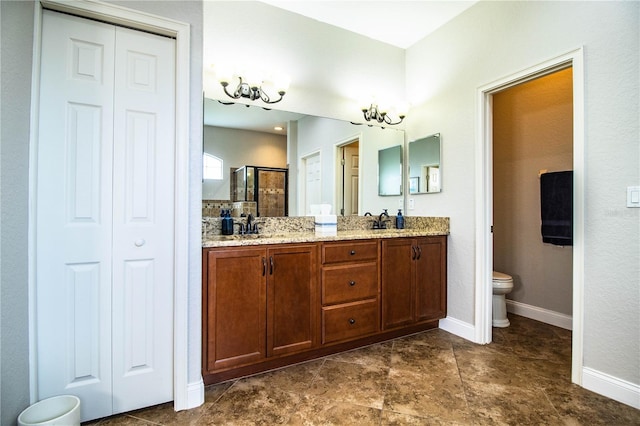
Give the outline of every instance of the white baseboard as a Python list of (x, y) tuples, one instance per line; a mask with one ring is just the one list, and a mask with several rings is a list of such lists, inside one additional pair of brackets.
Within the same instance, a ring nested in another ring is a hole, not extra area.
[(507, 299), (506, 301), (507, 311), (521, 316), (539, 321), (565, 329), (572, 330), (573, 322), (572, 316), (560, 313), (542, 308)]
[(582, 385), (584, 388), (640, 410), (640, 385), (631, 383), (601, 372), (592, 369), (587, 367), (583, 367)]
[(184, 409), (189, 409), (198, 407), (204, 403), (204, 383), (201, 377), (198, 382), (193, 382), (188, 384), (187, 407)]
[(451, 333), (467, 340), (474, 342), (475, 340), (475, 327), (471, 324), (462, 321), (451, 317), (446, 317), (446, 318), (439, 320), (439, 328), (443, 330)]

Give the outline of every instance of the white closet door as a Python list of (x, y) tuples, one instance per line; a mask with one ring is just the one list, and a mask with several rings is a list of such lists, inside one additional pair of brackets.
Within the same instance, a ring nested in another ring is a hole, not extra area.
[[(36, 279), (38, 386), (38, 399), (60, 394), (74, 394), (82, 398), (82, 421), (171, 400), (173, 384), (173, 166), (174, 123), (173, 40), (44, 10), (43, 21), (36, 210)], [(136, 33), (141, 36), (133, 50), (126, 48)], [(171, 75), (160, 77), (158, 68), (167, 68)], [(156, 46), (169, 50), (161, 60)], [(164, 89), (164, 99), (149, 93)]]
[(174, 230), (174, 112), (174, 40), (123, 28), (116, 28), (116, 60), (114, 144), (113, 233), (113, 348), (114, 412), (122, 412), (173, 400), (173, 291), (174, 271), (173, 266)]
[(82, 400), (82, 411), (106, 415), (112, 413), (111, 392), (111, 293), (112, 177), (114, 28), (104, 24), (74, 19), (66, 15), (45, 11), (42, 32), (42, 51), (37, 184), (36, 302), (37, 309), (38, 394), (40, 399), (63, 393), (77, 394)]

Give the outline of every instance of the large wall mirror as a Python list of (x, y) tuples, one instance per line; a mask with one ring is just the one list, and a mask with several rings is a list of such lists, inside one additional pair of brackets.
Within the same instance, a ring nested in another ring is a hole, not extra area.
[(410, 142), (409, 145), (408, 157), (409, 167), (409, 193), (414, 194), (437, 193), (442, 191), (442, 163), (441, 165), (442, 152), (441, 135), (438, 133)]
[[(288, 216), (300, 216), (310, 214), (312, 204), (331, 204), (331, 214), (362, 215), (366, 212), (378, 213), (385, 209), (394, 209), (403, 202), (402, 194), (396, 189), (395, 199), (388, 194), (380, 197), (376, 178), (378, 171), (378, 151), (392, 147), (396, 150), (404, 145), (404, 131), (391, 128), (360, 126), (345, 121), (282, 111), (274, 109), (266, 110), (259, 105), (225, 104), (213, 99), (204, 99), (204, 154), (218, 158), (222, 164), (222, 175), (220, 179), (203, 179), (203, 201), (212, 205), (224, 205), (235, 201), (233, 180), (234, 170), (249, 166), (288, 170), (288, 180), (285, 188), (266, 187), (263, 193), (283, 193), (287, 198)], [(206, 213), (203, 203), (203, 216), (216, 215), (214, 211)], [(402, 179), (400, 175), (399, 184), (393, 183), (396, 188), (401, 187)], [(266, 209), (252, 214), (265, 215)], [(270, 203), (279, 203), (275, 196)], [(279, 126), (283, 130), (273, 130)]]

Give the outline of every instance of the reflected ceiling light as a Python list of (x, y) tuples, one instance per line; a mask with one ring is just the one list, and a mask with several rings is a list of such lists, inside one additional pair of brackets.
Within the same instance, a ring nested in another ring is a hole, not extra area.
[[(273, 99), (268, 95), (263, 86), (267, 85), (260, 73), (254, 70), (245, 73), (244, 77), (237, 74), (226, 72), (217, 72), (218, 82), (221, 84), (225, 93), (230, 97), (234, 99), (246, 98), (253, 101), (259, 99), (268, 104), (273, 104), (281, 101), (289, 86), (289, 78), (282, 76), (273, 80), (273, 84), (279, 97), (277, 99)], [(231, 93), (230, 89), (230, 82), (236, 79), (239, 81)]]
[(398, 120), (394, 121), (389, 115), (387, 109), (381, 108), (375, 103), (371, 103), (369, 107), (362, 107), (361, 110), (363, 114), (366, 121), (375, 121), (381, 124), (394, 125), (400, 124), (406, 116), (405, 110), (399, 110), (398, 115)]

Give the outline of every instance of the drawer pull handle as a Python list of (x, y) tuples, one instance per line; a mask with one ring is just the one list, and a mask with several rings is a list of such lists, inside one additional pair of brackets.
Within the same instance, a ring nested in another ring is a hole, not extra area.
[(355, 250), (351, 250), (350, 253), (350, 255), (355, 255), (356, 253), (356, 251)]
[(353, 325), (354, 323), (355, 325), (356, 320), (354, 318), (350, 318), (349, 320), (349, 324)]
[(349, 282), (350, 287), (351, 286), (355, 286), (356, 282), (352, 280), (352, 281)]

